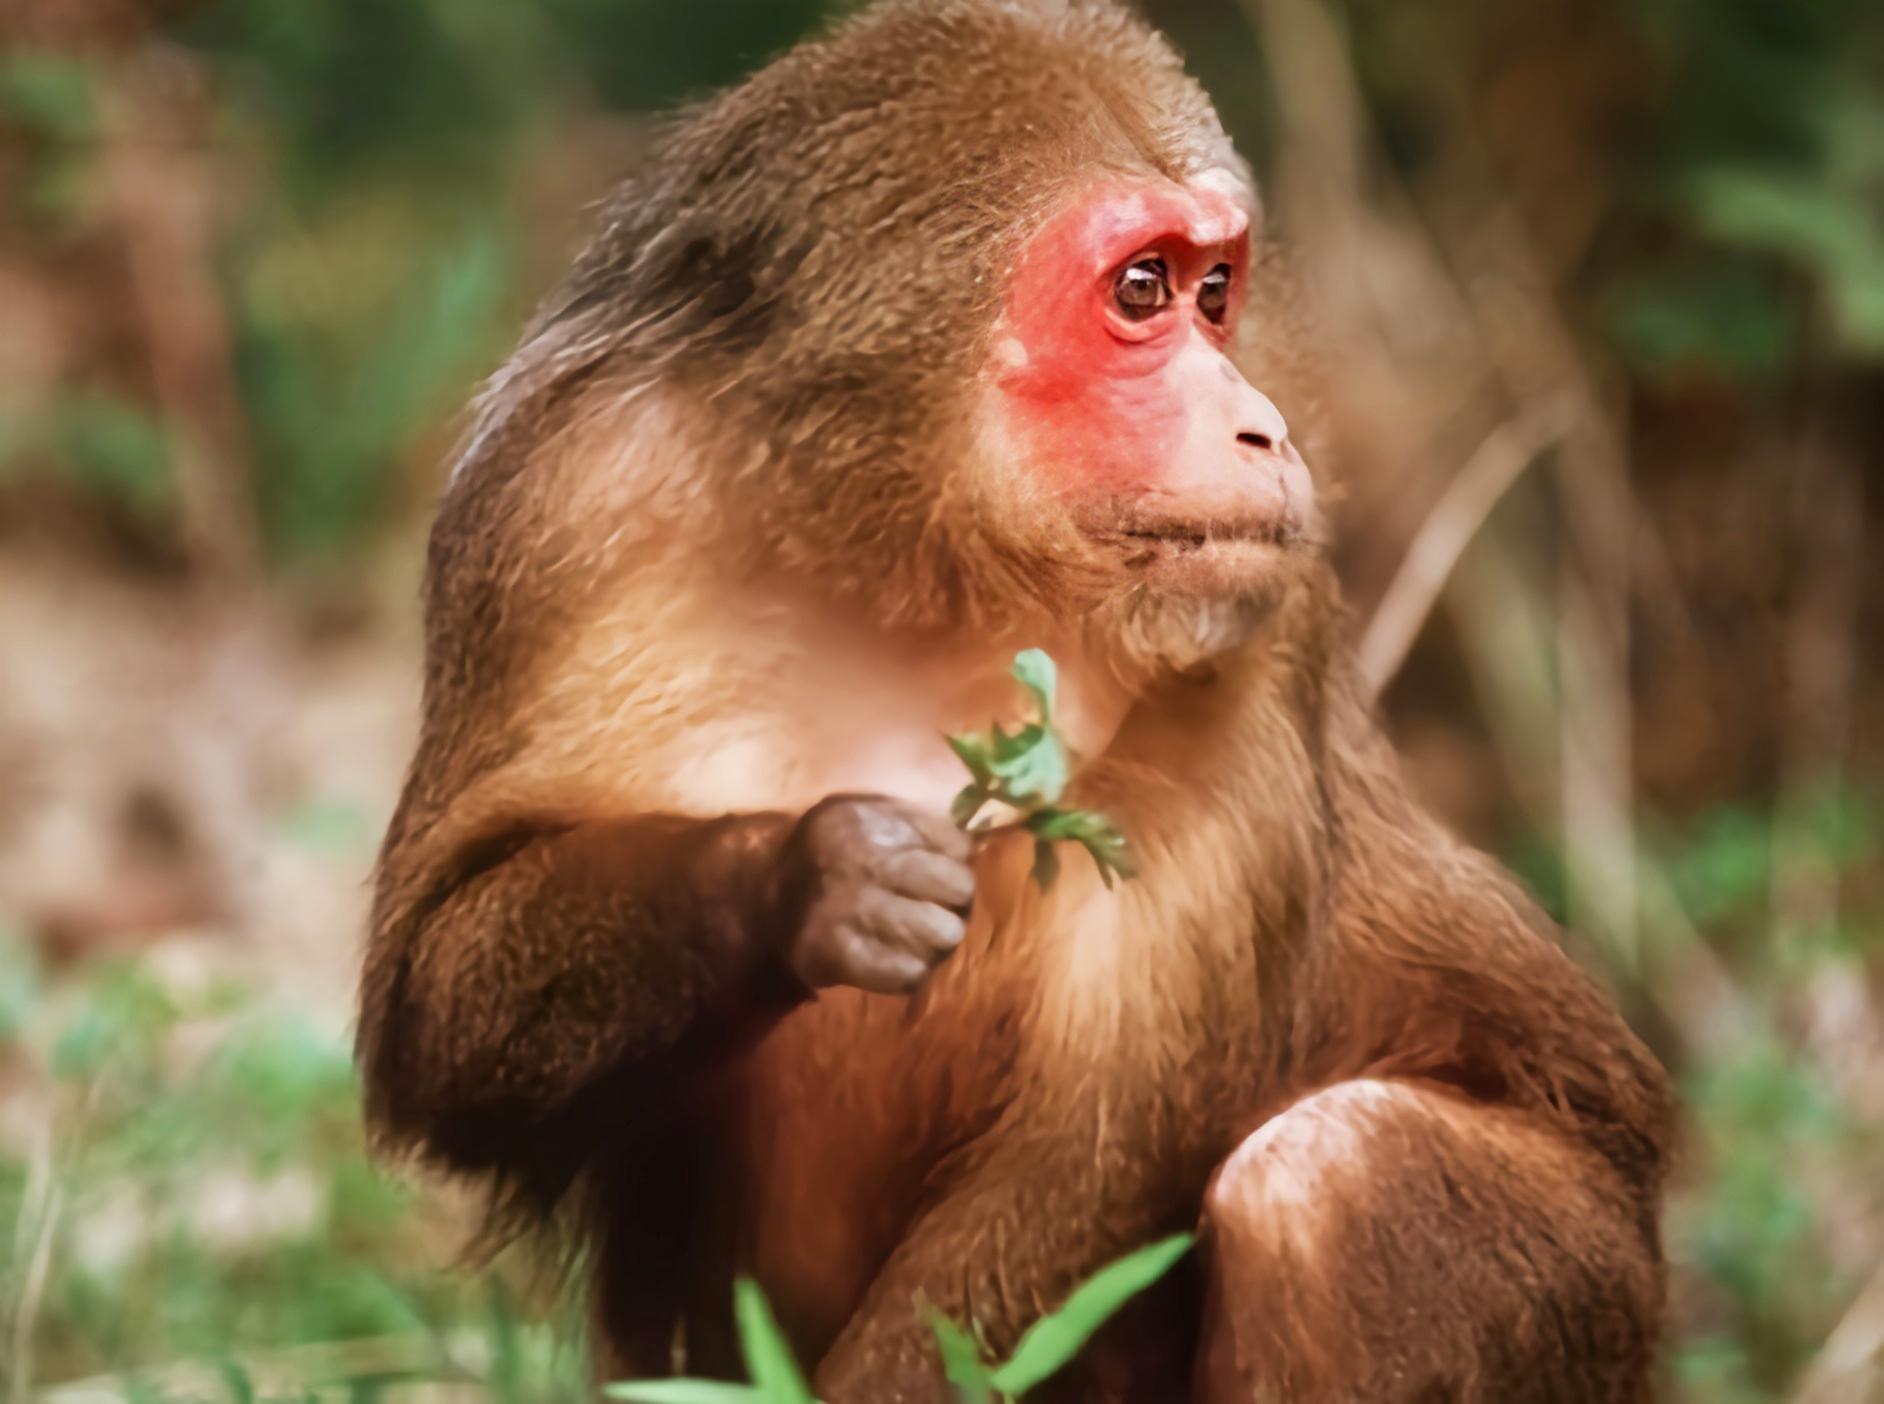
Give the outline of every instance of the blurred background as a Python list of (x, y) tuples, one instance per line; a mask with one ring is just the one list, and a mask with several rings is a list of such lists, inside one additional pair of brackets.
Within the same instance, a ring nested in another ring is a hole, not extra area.
[[(579, 1313), (522, 1263), (453, 1276), (466, 1210), (368, 1168), (347, 1037), (367, 872), (414, 727), (421, 539), (462, 405), (583, 237), (587, 212), (645, 139), (648, 112), (730, 81), (820, 22), (823, 0), (8, 0), (0, 5), (0, 1390), (8, 1400), (569, 1399), (584, 1394)], [(1884, 541), (1884, 8), (1868, 0), (1146, 0), (1217, 98), (1293, 254), (1318, 355), (1320, 457), (1341, 483), (1341, 553), (1363, 663), (1420, 790), (1453, 825), (1521, 871), (1680, 1080), (1687, 1126), (1667, 1234), (1675, 1269), (1669, 1396), (1690, 1401), (1884, 1400), (1884, 582), (1871, 557)]]

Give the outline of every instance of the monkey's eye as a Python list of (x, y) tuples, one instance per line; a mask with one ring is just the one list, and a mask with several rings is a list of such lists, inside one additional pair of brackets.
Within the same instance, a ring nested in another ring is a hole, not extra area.
[(1149, 318), (1171, 302), (1172, 296), (1166, 263), (1160, 258), (1147, 258), (1131, 265), (1120, 272), (1115, 281), (1113, 293), (1115, 303), (1122, 314), (1134, 322)]
[(1197, 307), (1207, 319), (1214, 323), (1221, 323), (1227, 310), (1232, 277), (1232, 270), (1228, 264), (1219, 264), (1210, 270), (1200, 282), (1197, 295)]

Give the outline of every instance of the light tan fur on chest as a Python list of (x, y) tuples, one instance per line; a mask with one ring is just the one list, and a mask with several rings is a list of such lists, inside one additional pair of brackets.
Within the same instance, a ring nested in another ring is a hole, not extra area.
[[(538, 705), (530, 709), (566, 771), (629, 800), (636, 810), (704, 816), (765, 810), (796, 814), (832, 793), (877, 793), (943, 812), (968, 778), (944, 734), (1029, 720), (1022, 690), (1006, 672), (1015, 649), (1044, 639), (963, 648), (885, 636), (759, 582), (722, 584), (717, 591), (689, 589), (642, 571), (631, 591), (598, 607), (540, 683)], [(1101, 754), (1125, 714), (1129, 699), (1078, 664), (1076, 646), (1062, 641), (1062, 701), (1057, 718), (1078, 758)], [(696, 602), (713, 599), (710, 615)]]

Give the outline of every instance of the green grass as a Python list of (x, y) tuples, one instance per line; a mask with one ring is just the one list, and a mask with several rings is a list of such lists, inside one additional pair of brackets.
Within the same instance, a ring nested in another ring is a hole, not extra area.
[(220, 984), (183, 992), (138, 963), (111, 963), (56, 981), (38, 969), (21, 941), (0, 941), (0, 1080), (23, 1113), (0, 1132), (0, 1320), (30, 1343), (30, 1352), (0, 1351), (14, 1387), (117, 1375), (121, 1397), (149, 1400), (264, 1397), (367, 1398), (393, 1381), (460, 1381), (495, 1401), (564, 1400), (586, 1391), (579, 1313), (567, 1309), (553, 1285), (508, 1262), (485, 1274), (451, 1272), (459, 1226), (369, 1163), (361, 1129), (359, 1094), (344, 1031), (319, 1025), (290, 1006)]

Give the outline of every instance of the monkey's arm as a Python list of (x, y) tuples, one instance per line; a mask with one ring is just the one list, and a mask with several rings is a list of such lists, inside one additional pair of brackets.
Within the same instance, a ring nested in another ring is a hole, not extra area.
[(636, 1106), (671, 1090), (657, 1073), (691, 1042), (734, 1041), (808, 994), (780, 957), (787, 902), (780, 886), (791, 818), (759, 814), (708, 819), (649, 816), (516, 831), (484, 844), (412, 895), (417, 857), (396, 837), (385, 856), (363, 991), (360, 1042), (372, 1116), (383, 1132), (465, 1170), (499, 1169), (520, 1177), (526, 1189), (555, 1197), (605, 1127), (631, 1118)]
[(947, 821), (883, 797), (847, 795), (826, 798), (798, 817), (764, 813), (710, 819), (658, 816), (510, 829), (440, 864), (397, 822), (384, 857), (362, 995), (360, 1048), (372, 1119), (391, 1140), (416, 1144), (457, 1169), (498, 1171), (542, 1206), (552, 1202), (607, 1140), (673, 1105), (690, 1071), (749, 1040), (820, 985), (840, 984), (907, 993), (959, 943), (973, 890), (968, 838)]
[(1335, 751), (1333, 773), (1343, 837), (1330, 931), (1313, 953), (1303, 977), (1295, 1056), (1312, 1084), (1361, 1071), (1439, 1078), (1482, 1100), (1524, 1108), (1568, 1138), (1597, 1150), (1651, 1199), (1664, 1172), (1672, 1112), (1666, 1075), (1595, 982), (1568, 958), (1551, 923), (1497, 865), (1461, 846), (1408, 798), (1385, 740), (1359, 716), (1349, 716), (1347, 743)]

